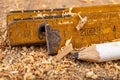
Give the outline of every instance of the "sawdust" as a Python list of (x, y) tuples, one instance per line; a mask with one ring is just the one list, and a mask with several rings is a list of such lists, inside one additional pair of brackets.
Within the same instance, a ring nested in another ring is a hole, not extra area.
[(93, 71), (90, 71), (86, 73), (86, 77), (88, 78), (97, 79), (98, 76), (96, 75), (95, 74)]
[(1, 52), (0, 55), (0, 60), (3, 58), (3, 54)]
[[(120, 64), (120, 60), (115, 61), (111, 61), (102, 63), (94, 63), (79, 61), (77, 61), (73, 59), (68, 55), (66, 56), (58, 62), (53, 61), (51, 60), (55, 57), (53, 56), (48, 56), (47, 53), (46, 49), (41, 47), (36, 46), (24, 47), (14, 47), (12, 48), (2, 44), (5, 43), (6, 45), (6, 34), (5, 36), (4, 31), (6, 28), (6, 13), (7, 13), (11, 10), (35, 9), (50, 8), (68, 7), (75, 6), (95, 5), (98, 5), (112, 3), (110, 0), (93, 0), (94, 3), (92, 4), (88, 4), (87, 0), (84, 1), (86, 2), (81, 2), (84, 0), (52, 0), (54, 1), (48, 0), (35, 0), (37, 1), (29, 0), (30, 1), (26, 0), (1, 0), (0, 3), (0, 21), (2, 24), (1, 28), (0, 29), (0, 38), (0, 49), (2, 50), (2, 54), (4, 54), (3, 58), (0, 61), (0, 79), (3, 80), (24, 80), (22, 79), (33, 80), (88, 80), (96, 78), (98, 80), (110, 80), (114, 79), (115, 80), (119, 80), (120, 78), (120, 72), (119, 68)], [(115, 1), (120, 3), (120, 0), (117, 0)], [(89, 75), (93, 74), (92, 75), (94, 76), (87, 76)], [(91, 71), (93, 71), (94, 72), (90, 74)], [(1, 29), (2, 27), (2, 31)]]
[(116, 39), (111, 41), (116, 42), (120, 41), (120, 39)]
[(110, 1), (114, 4), (116, 4), (118, 3), (114, 0), (112, 0)]

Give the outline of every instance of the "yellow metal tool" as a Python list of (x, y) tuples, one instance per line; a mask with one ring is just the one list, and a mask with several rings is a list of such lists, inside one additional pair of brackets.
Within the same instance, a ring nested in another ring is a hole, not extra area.
[[(120, 38), (120, 15), (120, 5), (104, 5), (102, 6), (81, 7), (78, 7), (62, 9), (58, 10), (58, 12), (57, 13), (53, 11), (56, 15), (50, 15), (51, 11), (49, 11), (45, 12), (49, 15), (33, 17), (35, 16), (33, 14), (32, 17), (29, 17), (30, 14), (32, 14), (32, 11), (29, 15), (29, 11), (27, 12), (26, 10), (24, 13), (18, 12), (13, 13), (15, 12), (10, 13), (8, 19), (7, 17), (8, 25), (8, 32), (10, 43), (12, 46), (19, 45), (23, 45), (40, 44), (47, 43), (48, 53), (50, 54), (54, 54), (63, 46), (64, 46), (66, 40), (72, 37), (72, 43), (74, 48), (80, 48), (91, 44), (105, 42), (112, 41), (112, 40)], [(76, 27), (79, 23), (81, 20), (79, 16), (80, 15), (83, 17), (87, 17), (87, 23), (79, 30), (76, 29)], [(23, 15), (19, 17), (15, 17), (16, 14)], [(25, 12), (27, 15), (27, 17), (24, 16)], [(43, 12), (42, 10), (41, 13)]]

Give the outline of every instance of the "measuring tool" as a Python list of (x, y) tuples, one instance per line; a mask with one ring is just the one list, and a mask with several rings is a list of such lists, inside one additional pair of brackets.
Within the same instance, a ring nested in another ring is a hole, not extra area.
[[(35, 16), (30, 17), (27, 15), (30, 15), (29, 12), (33, 13), (30, 11), (26, 11), (22, 13), (20, 12), (12, 12), (7, 19), (8, 23), (8, 34), (10, 42), (10, 43), (12, 46), (19, 45), (23, 45), (40, 44), (47, 43), (48, 53), (51, 54), (56, 54), (59, 49), (65, 44), (66, 40), (72, 37), (72, 43), (74, 48), (81, 48), (85, 46), (97, 43), (100, 43), (112, 41), (112, 40), (120, 38), (120, 15), (120, 5), (104, 5), (102, 6), (81, 7), (78, 7), (62, 9), (58, 10), (58, 12), (56, 15), (50, 15), (51, 11), (47, 11), (48, 15), (44, 16), (40, 16), (34, 17)], [(79, 16), (80, 15), (83, 17), (87, 17), (87, 21), (85, 25), (79, 30), (76, 29), (76, 27), (81, 20)], [(15, 17), (16, 14), (19, 14), (20, 17)], [(26, 12), (27, 16), (28, 17), (23, 16)], [(57, 13), (55, 12), (53, 11), (53, 13)], [(60, 10), (61, 13), (59, 13)], [(43, 12), (42, 10), (41, 13)]]

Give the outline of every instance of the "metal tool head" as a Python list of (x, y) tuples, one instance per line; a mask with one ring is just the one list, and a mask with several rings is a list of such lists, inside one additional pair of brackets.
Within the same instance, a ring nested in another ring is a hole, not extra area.
[(52, 30), (49, 24), (46, 24), (45, 27), (46, 34), (46, 38), (47, 44), (48, 54), (52, 55), (56, 54), (55, 47), (57, 47), (59, 44), (61, 40), (61, 38), (59, 34), (59, 31), (57, 30)]

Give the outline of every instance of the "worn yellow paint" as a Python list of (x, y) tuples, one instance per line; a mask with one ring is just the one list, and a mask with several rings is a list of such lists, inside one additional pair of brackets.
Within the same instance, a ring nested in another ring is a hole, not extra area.
[(108, 28), (104, 28), (102, 31), (103, 34), (107, 34), (110, 33), (111, 29), (109, 26)]
[[(58, 47), (55, 47), (56, 52), (57, 51), (63, 46), (64, 46), (66, 40), (72, 37), (72, 43), (74, 48), (80, 48), (89, 45), (97, 43), (106, 42), (111, 41), (115, 39), (120, 38), (120, 15), (119, 17), (120, 11), (120, 5), (118, 4), (116, 5), (106, 5), (100, 6), (82, 7), (76, 7), (72, 8), (71, 13), (76, 13), (72, 16), (67, 17), (62, 16), (62, 15), (69, 12), (70, 14), (70, 10), (71, 9), (67, 8), (63, 11), (60, 10), (60, 12), (58, 11), (57, 13), (53, 11), (54, 12), (46, 11), (48, 12), (44, 12), (44, 14), (48, 14), (50, 16), (54, 16), (49, 14), (53, 13), (52, 14), (60, 15), (63, 17), (56, 18), (40, 19), (33, 19), (35, 18), (24, 20), (20, 19), (18, 20), (14, 20), (12, 19), (21, 18), (29, 18), (29, 15), (33, 15), (31, 16), (33, 17), (34, 12), (16, 13), (10, 13), (7, 19), (9, 26), (8, 24), (9, 29), (8, 30), (9, 38), (11, 45), (15, 45), (34, 44), (41, 44), (46, 42), (45, 37), (44, 35), (43, 38), (39, 39), (38, 34), (38, 28), (40, 24), (49, 24), (53, 30), (59, 30), (59, 32), (61, 39), (60, 43)], [(82, 29), (78, 31), (76, 28), (77, 25), (81, 19), (79, 18), (78, 13), (80, 13), (82, 17), (85, 17), (85, 15), (88, 19), (87, 23), (86, 23)], [(38, 13), (34, 14), (37, 15)], [(17, 16), (15, 15), (18, 14)], [(43, 13), (42, 11), (41, 13)]]

